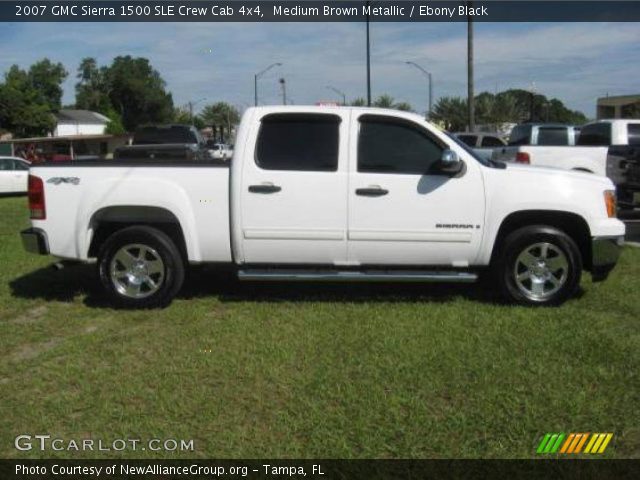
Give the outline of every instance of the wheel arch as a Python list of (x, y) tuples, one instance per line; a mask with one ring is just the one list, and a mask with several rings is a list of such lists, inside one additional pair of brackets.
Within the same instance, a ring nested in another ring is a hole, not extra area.
[(592, 266), (591, 237), (590, 229), (586, 220), (581, 216), (575, 213), (564, 211), (540, 210), (524, 210), (511, 213), (503, 220), (498, 230), (493, 246), (490, 263), (493, 264), (507, 236), (512, 232), (522, 227), (534, 225), (544, 225), (556, 228), (569, 236), (576, 244), (580, 252), (585, 270), (590, 271)]
[(156, 228), (169, 236), (179, 250), (185, 261), (189, 259), (189, 249), (181, 222), (175, 214), (165, 208), (152, 206), (130, 205), (128, 206), (112, 206), (101, 208), (91, 216), (87, 229), (90, 235), (90, 240), (88, 252), (88, 257), (96, 257), (101, 247), (109, 236), (118, 231), (134, 225), (142, 225)]

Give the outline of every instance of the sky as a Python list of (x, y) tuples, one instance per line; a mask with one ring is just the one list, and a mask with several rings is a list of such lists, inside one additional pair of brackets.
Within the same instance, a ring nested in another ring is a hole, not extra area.
[[(281, 103), (280, 77), (286, 79), (288, 99), (296, 104), (313, 104), (319, 101), (340, 101), (340, 97), (326, 86), (343, 91), (349, 100), (366, 96), (365, 24), (358, 23), (0, 23), (0, 72), (6, 72), (13, 63), (25, 68), (44, 57), (64, 64), (69, 73), (64, 89), (63, 104), (73, 104), (76, 69), (83, 57), (95, 57), (100, 65), (109, 64), (118, 54), (147, 57), (166, 82), (177, 107), (197, 100), (196, 111), (209, 102), (227, 101), (242, 110), (254, 102), (254, 74), (276, 61), (284, 64), (269, 71), (259, 82), (259, 104)], [(594, 117), (597, 97), (640, 93), (640, 29), (636, 23), (475, 23), (475, 73), (476, 93), (514, 88), (532, 89), (549, 97), (557, 97), (569, 107)], [(404, 62), (413, 61), (432, 73), (434, 101), (443, 96), (466, 96), (466, 23), (371, 23), (372, 95), (390, 94), (396, 101), (409, 102), (417, 112), (427, 110), (427, 79), (420, 71)]]

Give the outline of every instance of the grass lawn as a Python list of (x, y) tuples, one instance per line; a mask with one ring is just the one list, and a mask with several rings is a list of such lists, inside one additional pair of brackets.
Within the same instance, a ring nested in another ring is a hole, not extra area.
[(181, 296), (168, 308), (157, 311), (116, 311), (105, 305), (92, 266), (76, 266), (57, 271), (49, 267), (53, 259), (24, 253), (17, 232), (27, 224), (26, 198), (0, 198), (0, 458), (83, 457), (74, 452), (18, 452), (13, 446), (15, 435), (47, 433), (65, 439), (168, 438), (194, 440), (195, 452), (84, 453), (84, 457), (223, 458), (314, 457), (319, 458), (532, 457), (540, 437), (547, 432), (615, 432), (605, 457), (640, 457), (640, 249), (627, 247), (609, 281), (593, 285), (588, 274), (583, 278), (581, 295), (557, 309), (532, 309), (492, 303), (490, 294), (476, 286), (406, 285), (252, 285), (236, 283), (231, 275), (202, 269), (192, 273)]

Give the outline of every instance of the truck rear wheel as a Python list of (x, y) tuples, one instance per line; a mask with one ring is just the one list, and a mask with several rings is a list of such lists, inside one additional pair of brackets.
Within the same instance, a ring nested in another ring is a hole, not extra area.
[(502, 256), (496, 265), (498, 277), (503, 292), (507, 299), (523, 305), (559, 305), (575, 294), (580, 282), (582, 271), (582, 261), (579, 249), (571, 238), (563, 232), (553, 227), (540, 225), (521, 228), (508, 235), (503, 244)]
[(106, 240), (101, 249), (98, 259), (99, 274), (103, 286), (110, 297), (117, 305), (129, 308), (150, 308), (167, 306), (180, 289), (184, 280), (184, 264), (181, 254), (170, 237), (160, 230), (146, 226), (134, 226), (117, 231)]

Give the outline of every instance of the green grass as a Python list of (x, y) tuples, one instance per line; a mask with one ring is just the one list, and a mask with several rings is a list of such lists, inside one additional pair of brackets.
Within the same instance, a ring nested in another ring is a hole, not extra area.
[(1, 198), (0, 211), (0, 458), (57, 457), (115, 458), (119, 453), (19, 452), (12, 447), (15, 435), (47, 433), (64, 439), (171, 438), (195, 440), (195, 452), (178, 453), (127, 452), (125, 457), (274, 457), (293, 458), (532, 457), (540, 437), (547, 432), (615, 432), (605, 457), (640, 457), (639, 391), (640, 343), (640, 249), (626, 248), (620, 263), (607, 282), (592, 285), (588, 274), (583, 278), (581, 295), (557, 309), (531, 309), (493, 303), (491, 294), (475, 286), (393, 285), (238, 285), (229, 274), (204, 270), (193, 272), (181, 296), (168, 308), (157, 311), (116, 311), (106, 305), (91, 266), (79, 266), (56, 271), (49, 267), (53, 259), (23, 253), (17, 232), (27, 224), (25, 198)]

